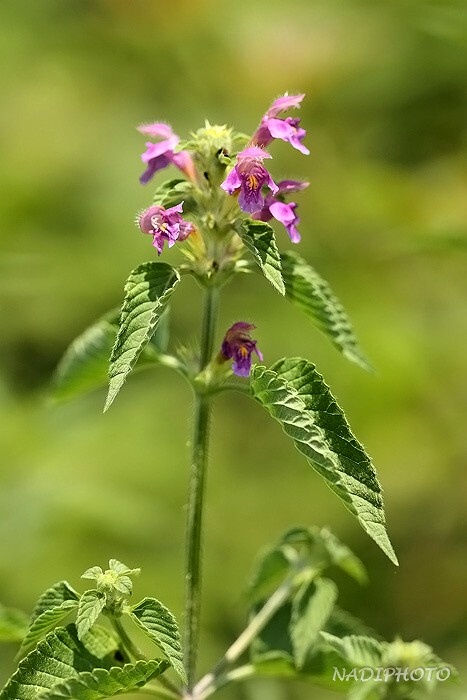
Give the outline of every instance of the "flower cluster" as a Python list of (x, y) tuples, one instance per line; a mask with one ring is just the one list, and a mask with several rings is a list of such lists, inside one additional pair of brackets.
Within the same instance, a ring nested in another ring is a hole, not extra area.
[[(304, 94), (291, 96), (285, 95), (275, 100), (262, 119), (258, 128), (251, 139), (251, 144), (237, 155), (237, 162), (221, 186), (228, 194), (239, 193), (239, 204), (242, 210), (252, 215), (253, 218), (268, 221), (273, 218), (283, 224), (293, 244), (301, 240), (297, 228), (299, 220), (295, 212), (298, 205), (294, 202), (284, 203), (283, 195), (301, 190), (307, 187), (309, 183), (287, 180), (283, 181), (277, 185), (263, 164), (264, 160), (272, 156), (263, 149), (276, 138), (285, 141), (304, 154), (309, 154), (309, 150), (304, 146), (303, 141), (306, 134), (305, 130), (299, 127), (299, 118), (286, 117), (285, 119), (277, 118), (281, 113), (291, 108), (300, 106)], [(269, 188), (271, 194), (263, 195), (264, 186)]]
[[(300, 126), (300, 119), (282, 115), (288, 110), (299, 107), (304, 94), (290, 95), (286, 94), (273, 101), (247, 145), (237, 154), (234, 165), (225, 176), (225, 168), (230, 165), (234, 141), (243, 140), (242, 136), (225, 127), (213, 127), (207, 123), (206, 128), (192, 134), (193, 140), (186, 143), (184, 151), (179, 138), (168, 124), (158, 122), (138, 127), (139, 132), (151, 138), (141, 158), (147, 168), (139, 179), (142, 184), (147, 184), (158, 171), (172, 164), (184, 174), (188, 181), (174, 180), (167, 189), (157, 194), (156, 202), (138, 216), (137, 222), (142, 232), (152, 236), (153, 245), (160, 256), (166, 243), (169, 248), (193, 234), (186, 255), (194, 261), (203, 258), (197, 272), (202, 277), (206, 270), (219, 269), (219, 264), (235, 262), (238, 251), (233, 235), (236, 226), (230, 217), (234, 209), (228, 205), (222, 192), (237, 196), (240, 209), (253, 219), (268, 222), (273, 218), (283, 225), (293, 243), (299, 243), (297, 204), (293, 201), (286, 201), (288, 196), (306, 188), (309, 183), (293, 180), (283, 180), (276, 183), (263, 163), (272, 157), (265, 148), (276, 139), (283, 140), (305, 155), (310, 152), (303, 142), (307, 132)], [(262, 355), (250, 333), (256, 326), (240, 320), (227, 330), (215, 362), (222, 364), (231, 360), (233, 372), (242, 378), (250, 375), (253, 352), (262, 361)], [(187, 209), (197, 225), (183, 219), (183, 199)], [(216, 251), (212, 261), (205, 261), (207, 250)], [(213, 241), (207, 240), (213, 230)], [(223, 247), (218, 243), (225, 236)]]

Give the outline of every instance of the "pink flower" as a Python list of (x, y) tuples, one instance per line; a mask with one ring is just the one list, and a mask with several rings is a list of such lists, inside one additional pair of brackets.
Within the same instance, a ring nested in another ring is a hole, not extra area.
[(283, 224), (290, 238), (293, 243), (299, 243), (301, 239), (297, 226), (300, 220), (296, 214), (296, 210), (298, 205), (294, 202), (284, 203), (282, 195), (292, 192), (296, 192), (305, 189), (310, 183), (304, 182), (289, 180), (279, 182), (277, 196), (269, 195), (265, 198), (264, 205), (262, 209), (254, 214), (252, 218), (267, 222), (273, 218)]
[(183, 202), (168, 209), (161, 206), (153, 205), (141, 213), (138, 218), (138, 224), (142, 232), (153, 236), (153, 245), (157, 249), (159, 256), (162, 252), (164, 244), (166, 241), (170, 249), (177, 241), (182, 241), (186, 239), (194, 229), (193, 224), (184, 220), (181, 215)]
[(223, 340), (220, 353), (220, 360), (225, 361), (232, 359), (234, 360), (232, 368), (233, 372), (238, 376), (243, 377), (248, 377), (250, 373), (252, 361), (251, 356), (253, 352), (257, 355), (260, 361), (264, 360), (262, 354), (257, 347), (257, 341), (252, 339), (249, 332), (255, 329), (254, 325), (244, 322), (237, 322), (228, 329)]
[(252, 143), (262, 147), (266, 146), (275, 138), (288, 142), (295, 148), (304, 154), (309, 154), (309, 149), (302, 143), (307, 131), (299, 126), (300, 122), (299, 118), (286, 117), (285, 119), (280, 119), (276, 117), (283, 112), (293, 107), (298, 107), (304, 98), (304, 94), (289, 96), (288, 94), (276, 99), (263, 117), (259, 126), (252, 138)]
[(248, 213), (253, 213), (261, 209), (264, 205), (264, 197), (262, 193), (263, 186), (267, 186), (273, 194), (279, 189), (262, 163), (264, 159), (272, 157), (260, 147), (253, 146), (245, 149), (237, 155), (237, 163), (224, 181), (221, 186), (228, 194), (232, 194), (239, 189), (239, 204), (242, 210)]
[(171, 164), (175, 165), (191, 179), (194, 179), (194, 166), (191, 157), (187, 151), (181, 151), (175, 154), (174, 150), (180, 140), (169, 125), (162, 123), (154, 123), (138, 127), (138, 131), (153, 138), (163, 138), (158, 143), (146, 142), (146, 150), (141, 157), (142, 161), (147, 164), (147, 168), (140, 178), (141, 184), (146, 184), (153, 177), (155, 173)]

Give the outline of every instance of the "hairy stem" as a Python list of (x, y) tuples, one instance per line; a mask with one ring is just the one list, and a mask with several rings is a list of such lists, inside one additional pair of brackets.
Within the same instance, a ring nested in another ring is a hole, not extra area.
[[(185, 640), (184, 649), (189, 693), (195, 683), (201, 597), (201, 563), (203, 512), (207, 463), (210, 414), (210, 396), (198, 393), (195, 388), (194, 415), (194, 427), (187, 515), (186, 583), (185, 594)], [(200, 372), (204, 369), (212, 356), (217, 313), (218, 291), (215, 287), (207, 287), (205, 293), (200, 352)]]

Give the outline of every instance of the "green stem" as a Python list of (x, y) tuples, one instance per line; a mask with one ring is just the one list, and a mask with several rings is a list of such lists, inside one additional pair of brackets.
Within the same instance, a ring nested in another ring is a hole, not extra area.
[[(195, 683), (201, 597), (201, 561), (203, 513), (207, 462), (210, 415), (210, 397), (197, 392), (195, 387), (194, 414), (194, 427), (187, 515), (187, 531), (185, 609), (185, 639), (184, 649), (188, 683), (188, 690), (190, 693)], [(200, 372), (204, 369), (210, 360), (213, 353), (214, 336), (217, 316), (218, 290), (214, 287), (206, 287), (205, 294), (200, 351)]]
[(289, 598), (296, 585), (296, 573), (290, 576), (280, 585), (250, 622), (246, 628), (229, 648), (213, 670), (213, 671), (202, 678), (196, 686), (193, 693), (194, 699), (206, 698), (234, 677), (232, 673), (226, 674), (226, 670), (239, 659), (278, 610)]
[[(111, 623), (118, 635), (124, 648), (130, 656), (137, 660), (142, 660), (146, 661), (149, 659), (145, 655), (134, 643), (125, 630), (119, 618), (111, 617)], [(156, 679), (168, 692), (171, 697), (180, 697), (180, 694), (176, 686), (172, 684), (169, 680), (160, 675)]]
[(147, 658), (141, 650), (136, 646), (127, 633), (122, 624), (119, 618), (110, 617), (110, 621), (121, 641), (124, 648), (129, 655), (137, 660), (147, 660)]

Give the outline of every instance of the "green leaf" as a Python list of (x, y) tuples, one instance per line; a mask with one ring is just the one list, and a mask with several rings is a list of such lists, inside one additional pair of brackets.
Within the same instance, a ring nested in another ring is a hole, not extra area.
[(371, 637), (365, 636), (350, 635), (349, 637), (340, 638), (323, 631), (321, 634), (322, 639), (331, 647), (352, 667), (376, 667), (381, 665), (381, 659), (384, 648), (384, 644)]
[(77, 677), (80, 672), (91, 671), (95, 668), (103, 666), (103, 661), (92, 655), (78, 639), (75, 626), (71, 624), (65, 628), (61, 627), (51, 632), (21, 661), (17, 670), (0, 693), (0, 700), (35, 700), (42, 692), (52, 689), (57, 683)]
[(118, 327), (107, 318), (103, 318), (88, 328), (72, 342), (65, 352), (59, 363), (54, 376), (52, 394), (55, 400), (68, 400), (82, 394), (105, 385), (108, 380), (108, 369), (110, 353), (114, 344)]
[(295, 662), (298, 668), (303, 668), (308, 657), (311, 653), (319, 637), (319, 633), (326, 623), (331, 613), (338, 594), (337, 587), (333, 581), (321, 577), (313, 583), (305, 585), (293, 602), (290, 626), (290, 634), (292, 642)]
[(247, 588), (248, 597), (251, 602), (255, 602), (263, 599), (275, 589), (286, 576), (290, 568), (290, 563), (281, 548), (271, 547), (261, 553), (257, 560)]
[(351, 323), (344, 308), (326, 281), (302, 258), (294, 252), (288, 252), (282, 255), (282, 273), (285, 284), (285, 292), (290, 301), (299, 307), (330, 340), (339, 351), (348, 359), (368, 371), (373, 371), (372, 367), (364, 356), (359, 346), (353, 331)]
[(37, 642), (62, 621), (73, 610), (78, 606), (78, 602), (72, 599), (63, 601), (60, 605), (46, 609), (38, 616), (32, 622), (24, 638), (17, 655), (17, 658), (21, 658), (32, 648), (36, 646)]
[(154, 334), (162, 312), (180, 279), (178, 272), (165, 262), (149, 262), (141, 265), (132, 271), (125, 286), (125, 298), (123, 303), (120, 321), (120, 328), (111, 354), (109, 374), (110, 380), (108, 393), (104, 411), (109, 408), (122, 386), (127, 376), (134, 366), (143, 349)]
[(157, 600), (153, 598), (144, 598), (141, 602), (134, 606), (130, 610), (130, 615), (133, 620), (144, 633), (165, 653), (173, 667), (183, 681), (186, 682), (186, 677), (183, 662), (183, 657), (180, 642), (180, 637), (178, 627), (175, 619), (171, 612), (161, 603)]
[[(118, 332), (118, 321), (121, 310), (117, 309), (110, 312), (87, 329), (70, 344), (59, 363), (54, 376), (52, 390), (52, 398), (56, 401), (66, 401), (106, 385), (108, 381), (109, 360)], [(154, 334), (138, 359), (137, 368), (142, 369), (157, 365), (159, 353), (166, 352), (169, 339), (168, 306), (159, 321)]]
[(353, 435), (344, 415), (321, 376), (310, 362), (301, 358), (281, 359), (269, 369), (257, 365), (252, 372), (250, 384), (253, 395), (282, 426), (285, 433), (291, 437), (296, 447), (308, 460), (310, 464), (324, 479), (327, 484), (339, 497), (347, 508), (356, 516), (363, 528), (394, 564), (398, 562), (386, 531), (382, 496), (375, 470), (363, 447)]
[(29, 617), (21, 611), (13, 608), (8, 608), (0, 604), (0, 642), (17, 642), (23, 639), (28, 629)]
[(368, 636), (377, 637), (376, 633), (364, 622), (347, 611), (340, 608), (336, 604), (325, 626), (324, 631), (339, 637), (354, 635)]
[(274, 232), (271, 226), (264, 222), (249, 220), (242, 220), (241, 224), (236, 229), (246, 247), (252, 254), (267, 280), (273, 285), (280, 294), (285, 295), (285, 290), (284, 282), (281, 271), (282, 269), (280, 255), (276, 244)]
[(196, 210), (197, 206), (194, 196), (195, 189), (193, 184), (189, 181), (185, 179), (172, 179), (161, 184), (155, 191), (153, 199), (153, 204), (169, 208), (179, 204), (183, 201), (183, 213), (186, 214)]
[(77, 615), (76, 624), (79, 639), (82, 640), (84, 636), (93, 626), (106, 604), (106, 598), (104, 594), (94, 589), (91, 589), (83, 593), (79, 601), (79, 606)]
[(98, 700), (120, 694), (133, 692), (142, 687), (151, 679), (162, 674), (170, 666), (166, 660), (158, 659), (159, 660), (138, 661), (134, 664), (127, 664), (122, 667), (114, 667), (109, 670), (98, 668), (91, 672), (86, 671), (79, 673), (76, 677), (60, 683), (41, 695), (41, 700)]
[(34, 608), (31, 618), (31, 623), (43, 613), (47, 610), (60, 606), (63, 602), (71, 600), (74, 601), (78, 601), (79, 597), (78, 593), (65, 581), (60, 581), (48, 589), (41, 595)]
[(91, 630), (84, 635), (81, 641), (87, 650), (94, 656), (105, 661), (102, 665), (106, 667), (116, 665), (123, 661), (130, 661), (120, 642), (113, 633), (106, 628), (98, 624), (94, 624)]

